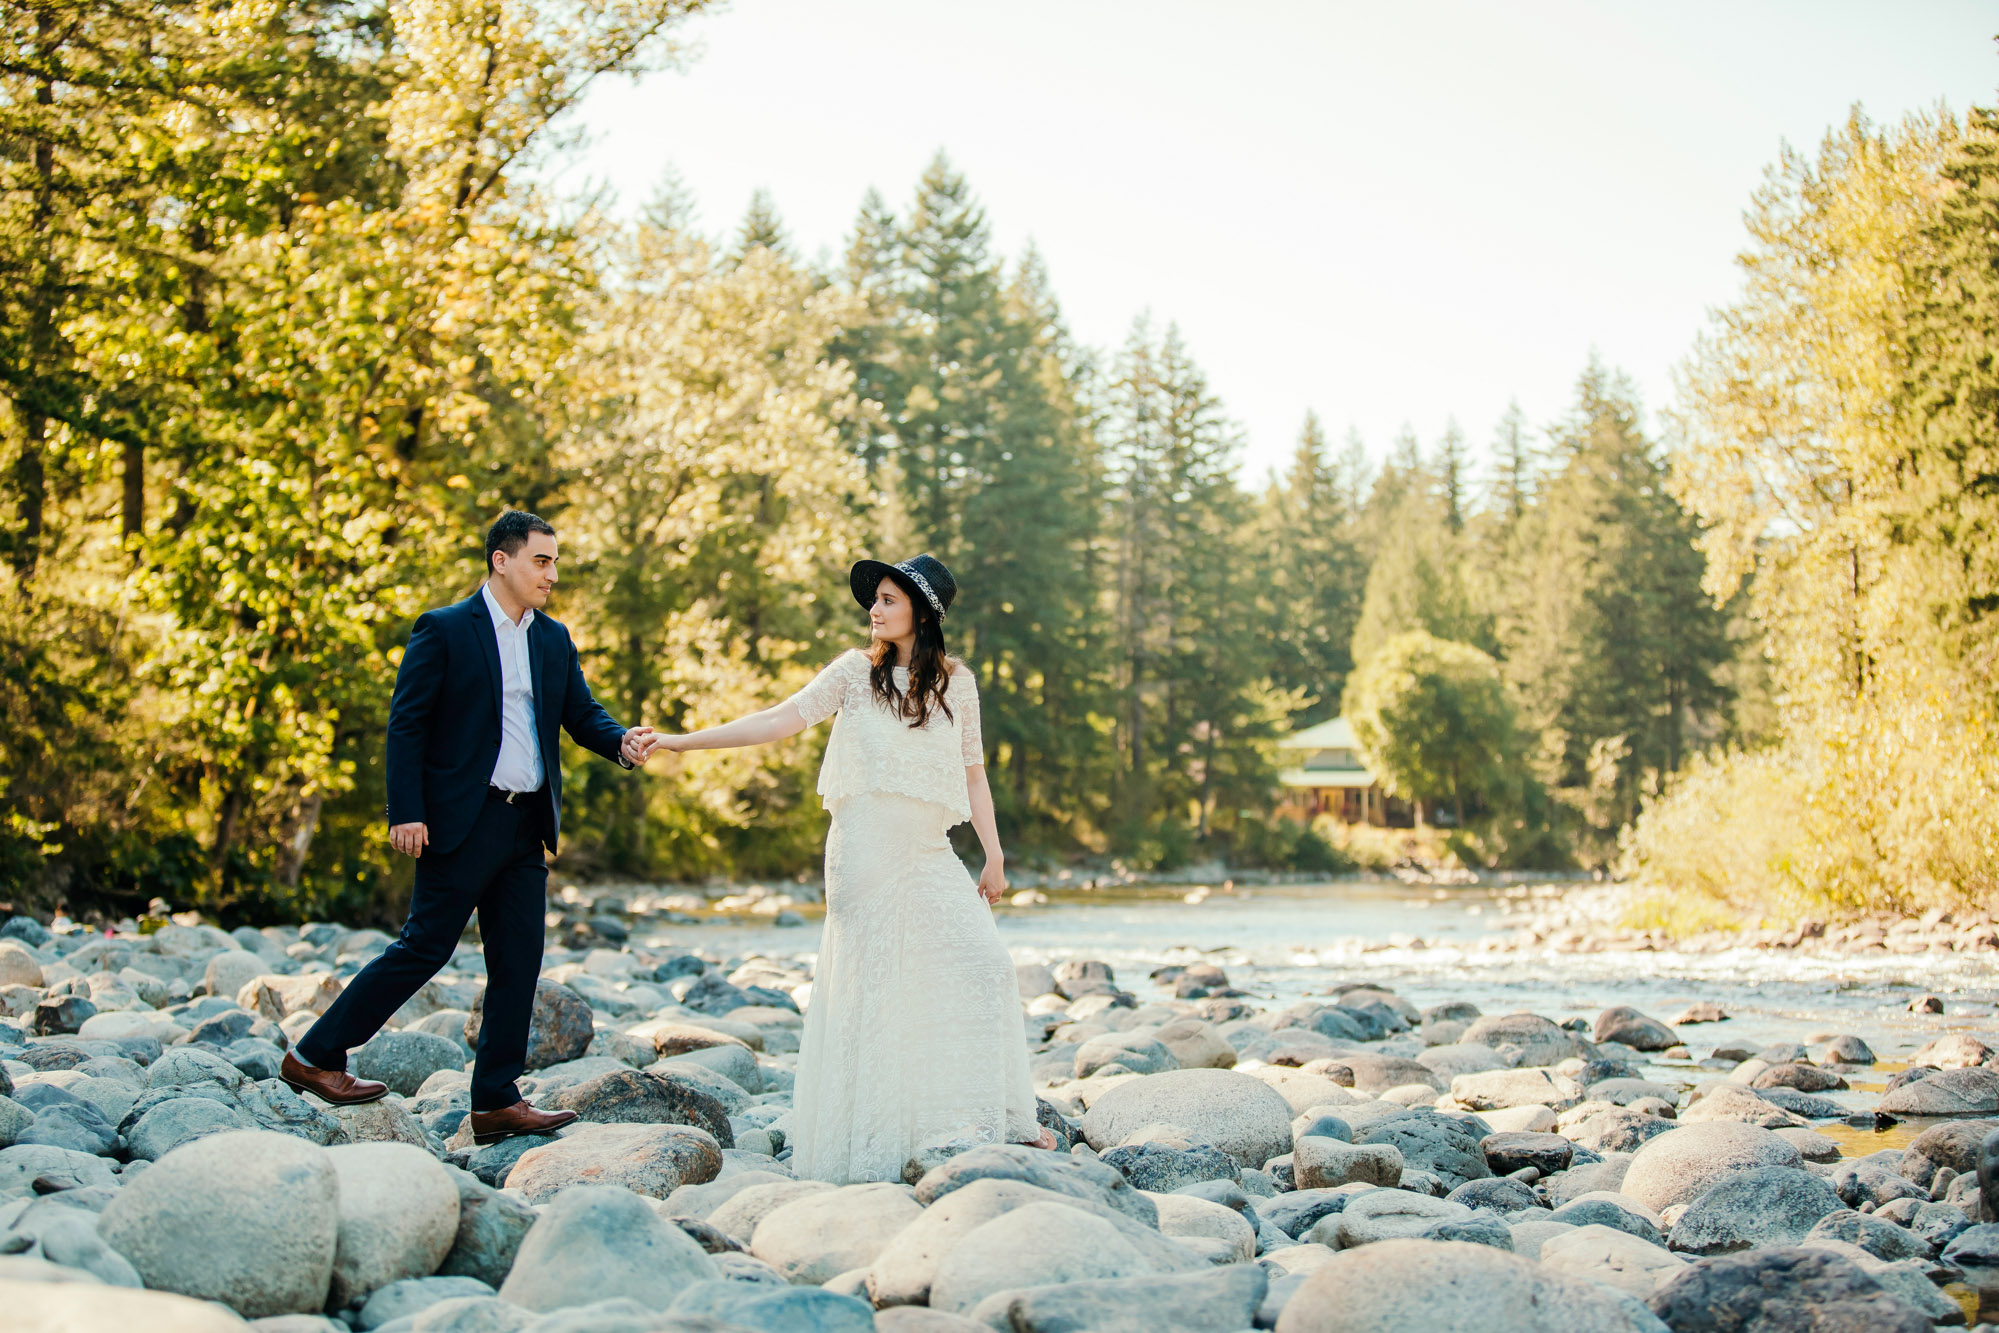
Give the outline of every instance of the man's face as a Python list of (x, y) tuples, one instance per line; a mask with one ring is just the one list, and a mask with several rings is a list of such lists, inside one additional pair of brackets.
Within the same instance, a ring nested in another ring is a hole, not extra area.
[(544, 606), (557, 579), (558, 544), (552, 534), (531, 533), (519, 551), (510, 556), (503, 551), (495, 552), (493, 579), (503, 587), (517, 604), (537, 610)]

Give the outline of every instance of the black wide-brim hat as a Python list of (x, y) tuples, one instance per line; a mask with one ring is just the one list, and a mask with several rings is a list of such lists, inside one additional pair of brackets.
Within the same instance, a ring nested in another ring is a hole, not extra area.
[(885, 577), (894, 577), (916, 596), (925, 599), (940, 620), (954, 601), (957, 589), (954, 577), (940, 561), (926, 553), (892, 565), (874, 560), (860, 560), (850, 569), (850, 587), (856, 600), (864, 609), (872, 607), (880, 581)]

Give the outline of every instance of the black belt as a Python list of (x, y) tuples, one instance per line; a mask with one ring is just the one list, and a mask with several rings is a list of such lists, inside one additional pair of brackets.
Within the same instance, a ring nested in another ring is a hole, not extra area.
[(542, 789), (538, 788), (528, 792), (512, 791), (489, 784), (487, 796), (489, 800), (499, 800), (511, 805), (525, 797), (539, 794)]

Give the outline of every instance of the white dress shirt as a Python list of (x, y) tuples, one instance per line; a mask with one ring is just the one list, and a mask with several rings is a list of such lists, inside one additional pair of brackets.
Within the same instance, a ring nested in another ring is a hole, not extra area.
[(536, 613), (527, 608), (518, 622), (511, 622), (487, 583), (481, 589), (494, 624), (502, 676), (501, 743), (499, 755), (489, 783), (506, 791), (531, 792), (542, 787), (543, 773), (534, 722), (534, 697), (528, 633)]

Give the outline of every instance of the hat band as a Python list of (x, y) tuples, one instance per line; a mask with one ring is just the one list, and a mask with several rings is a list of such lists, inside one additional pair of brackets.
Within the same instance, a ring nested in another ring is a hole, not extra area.
[(945, 608), (938, 596), (923, 575), (905, 561), (897, 564), (893, 567), (911, 579), (927, 599), (940, 619), (945, 616)]

